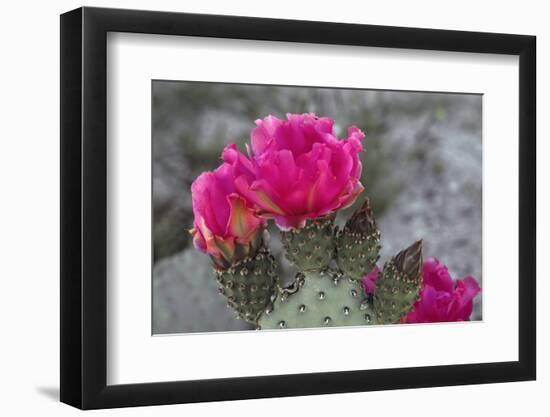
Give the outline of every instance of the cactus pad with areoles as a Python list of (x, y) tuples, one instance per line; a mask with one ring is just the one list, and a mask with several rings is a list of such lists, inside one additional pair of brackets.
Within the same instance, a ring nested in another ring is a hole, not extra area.
[(254, 256), (245, 258), (228, 269), (219, 269), (215, 270), (218, 283), (218, 291), (227, 298), (228, 306), (236, 310), (240, 318), (255, 324), (259, 316), (271, 302), (272, 295), (276, 284), (276, 265), (275, 260), (265, 247), (261, 247)]
[(370, 324), (371, 316), (367, 314), (368, 304), (361, 286), (358, 282), (341, 277), (338, 273), (331, 271), (322, 272), (309, 272), (299, 276), (291, 288), (285, 289), (279, 289), (277, 297), (272, 307), (268, 308), (259, 319), (258, 324), (261, 329), (292, 328), (310, 328), (348, 326), (357, 326)]
[(301, 271), (321, 270), (329, 264), (333, 257), (335, 252), (334, 239), (334, 216), (328, 216), (323, 218), (314, 220), (309, 220), (303, 228), (286, 231), (281, 234), (282, 242), (286, 252), (286, 258)]

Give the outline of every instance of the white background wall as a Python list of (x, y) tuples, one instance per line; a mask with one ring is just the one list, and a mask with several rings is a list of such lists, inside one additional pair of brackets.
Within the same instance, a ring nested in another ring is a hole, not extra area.
[[(55, 2), (4, 2), (1, 16), (0, 87), (0, 187), (2, 199), (0, 206), (0, 319), (2, 334), (0, 345), (0, 408), (2, 415), (74, 415), (78, 411), (57, 402), (59, 367), (58, 357), (59, 193), (59, 14), (82, 5), (79, 1), (64, 0)], [(541, 139), (549, 134), (549, 122), (542, 120), (550, 95), (550, 84), (544, 76), (549, 74), (550, 47), (550, 28), (544, 1), (508, 1), (379, 1), (375, 2), (339, 0), (335, 2), (303, 1), (204, 0), (193, 2), (159, 0), (87, 1), (85, 5), (206, 13), (229, 14), (435, 28), (534, 34), (538, 36), (538, 184), (538, 258), (538, 293), (538, 382), (366, 393), (187, 405), (101, 411), (93, 415), (210, 415), (239, 416), (255, 414), (260, 416), (303, 415), (402, 415), (417, 416), (518, 415), (543, 416), (549, 413), (550, 367), (547, 355), (550, 343), (550, 303), (545, 303), (543, 295), (550, 292), (548, 278), (550, 267), (544, 258), (550, 248), (550, 221), (540, 214), (550, 210), (550, 191), (542, 189), (550, 176), (550, 164), (542, 165), (550, 156), (550, 146)]]

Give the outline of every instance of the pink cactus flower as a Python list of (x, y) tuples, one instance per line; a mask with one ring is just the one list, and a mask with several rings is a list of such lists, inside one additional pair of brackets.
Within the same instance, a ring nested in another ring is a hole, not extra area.
[(261, 229), (265, 221), (256, 215), (255, 211), (247, 201), (237, 193), (234, 183), (233, 168), (225, 163), (212, 172), (204, 172), (194, 181), (191, 187), (194, 218), (194, 227), (191, 231), (195, 247), (211, 256), (216, 265), (223, 267), (229, 266), (241, 257), (249, 254), (255, 247), (261, 237)]
[(474, 278), (470, 276), (452, 283), (453, 281), (446, 266), (434, 258), (424, 261), (422, 273), (423, 279), (423, 286), (421, 290), (420, 299), (413, 307), (410, 313), (401, 319), (401, 323), (424, 323), (447, 322), (467, 321), (472, 313), (473, 307), (473, 300), (481, 290), (478, 284)]
[[(427, 323), (468, 321), (473, 311), (473, 299), (482, 291), (474, 277), (469, 277), (453, 282), (446, 266), (432, 257), (423, 263), (422, 274), (423, 283), (420, 295), (420, 300), (416, 302), (412, 309), (406, 316), (401, 318), (401, 323)], [(361, 280), (364, 290), (367, 295), (374, 293), (376, 282), (379, 277), (380, 268), (376, 267)]]
[(365, 293), (367, 295), (373, 294), (375, 292), (376, 286), (376, 280), (377, 282), (379, 276), (380, 270), (376, 265), (371, 272), (363, 277), (361, 281), (362, 281), (362, 285)]
[(347, 139), (339, 140), (333, 132), (333, 120), (329, 118), (320, 118), (312, 114), (295, 115), (287, 113), (287, 120), (281, 120), (273, 116), (255, 122), (257, 126), (251, 133), (252, 151), (248, 148), (248, 158), (238, 152), (234, 145), (227, 146), (223, 154), (223, 160), (233, 166), (236, 187), (240, 194), (253, 203), (264, 217), (273, 218), (278, 226), (284, 230), (303, 227), (307, 219), (319, 218), (351, 205), (364, 188), (360, 182), (361, 168), (359, 154), (362, 150), (363, 133), (357, 127), (349, 127)]

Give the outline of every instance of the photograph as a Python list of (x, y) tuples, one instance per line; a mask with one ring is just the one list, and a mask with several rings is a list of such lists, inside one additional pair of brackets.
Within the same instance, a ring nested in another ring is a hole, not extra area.
[(482, 320), (482, 208), (482, 146), (483, 94), (245, 84), (155, 79), (151, 81), (152, 139), (152, 335), (240, 331), (322, 328), (349, 326), (428, 324)]

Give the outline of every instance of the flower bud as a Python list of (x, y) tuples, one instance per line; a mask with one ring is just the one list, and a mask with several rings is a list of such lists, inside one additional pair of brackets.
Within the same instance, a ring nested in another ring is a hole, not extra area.
[(356, 210), (346, 224), (343, 230), (340, 231), (337, 238), (337, 250), (338, 252), (337, 261), (339, 268), (353, 280), (360, 280), (363, 276), (374, 268), (379, 258), (380, 243), (380, 233), (377, 228), (373, 212), (369, 204), (369, 200), (365, 198), (365, 201), (361, 208)]
[(376, 323), (383, 324), (398, 323), (402, 317), (408, 313), (418, 299), (420, 290), (422, 283), (422, 241), (419, 240), (398, 254), (385, 264), (383, 269), (376, 282), (376, 287), (373, 299), (373, 307), (375, 314)]

